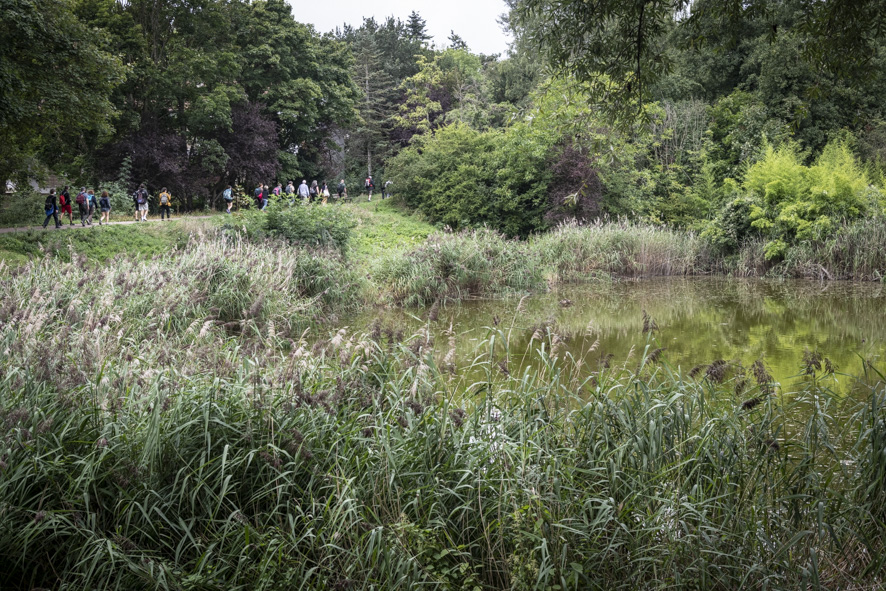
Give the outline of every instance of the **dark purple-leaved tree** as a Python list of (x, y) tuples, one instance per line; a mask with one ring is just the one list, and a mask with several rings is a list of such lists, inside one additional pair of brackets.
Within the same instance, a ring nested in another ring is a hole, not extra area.
[(570, 142), (560, 146), (553, 157), (550, 165), (553, 175), (549, 188), (549, 207), (545, 215), (546, 221), (553, 225), (572, 219), (582, 222), (593, 220), (602, 213), (601, 200), (603, 187), (589, 154), (578, 149)]

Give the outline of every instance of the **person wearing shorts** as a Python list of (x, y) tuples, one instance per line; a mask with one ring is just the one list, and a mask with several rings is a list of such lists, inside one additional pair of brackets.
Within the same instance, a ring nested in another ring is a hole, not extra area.
[(229, 184), (223, 193), (223, 197), (226, 205), (226, 213), (230, 215), (233, 201), (232, 186)]
[(111, 208), (109, 194), (107, 190), (103, 190), (100, 197), (99, 202), (99, 207), (101, 214), (99, 222), (100, 226), (104, 223), (109, 223), (110, 219), (109, 216)]
[(148, 194), (144, 184), (142, 184), (136, 192), (135, 196), (136, 212), (136, 219), (142, 221), (147, 221), (148, 210), (149, 206), (148, 201)]

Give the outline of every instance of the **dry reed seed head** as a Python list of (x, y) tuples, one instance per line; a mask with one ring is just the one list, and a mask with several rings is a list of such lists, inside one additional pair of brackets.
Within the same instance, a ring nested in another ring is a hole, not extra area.
[(659, 327), (653, 318), (649, 316), (645, 309), (642, 311), (643, 321), (643, 327), (642, 331), (644, 335), (651, 332), (659, 331)]
[(436, 322), (438, 318), (440, 300), (438, 299), (434, 301), (434, 302), (429, 311), (428, 316), (429, 321)]
[(770, 384), (773, 381), (771, 375), (767, 371), (762, 361), (758, 359), (753, 363), (752, 368), (755, 380), (758, 385), (763, 386)]
[(804, 350), (803, 357), (804, 372), (808, 375), (813, 375), (816, 371), (820, 371), (822, 366), (821, 364), (822, 358), (821, 354), (817, 352), (810, 352), (808, 348)]
[(27, 421), (30, 417), (30, 413), (25, 407), (20, 407), (11, 411), (5, 415), (5, 421), (6, 428), (10, 428)]
[(503, 359), (497, 362), (497, 366), (499, 370), (502, 374), (506, 376), (510, 376), (507, 360)]
[(453, 424), (457, 428), (461, 428), (464, 423), (467, 414), (465, 410), (461, 408), (456, 408), (449, 412), (449, 416)]
[(767, 439), (763, 442), (767, 452), (778, 452), (780, 449), (780, 445), (777, 440), (771, 439)]
[(744, 401), (741, 405), (742, 410), (751, 410), (757, 406), (762, 402), (762, 397), (755, 397)]
[(660, 360), (662, 355), (666, 348), (656, 348), (647, 356), (647, 361), (651, 363), (656, 363)]
[(414, 399), (410, 399), (405, 402), (406, 407), (410, 409), (415, 415), (419, 416), (423, 414), (425, 409), (421, 403)]
[(600, 367), (606, 369), (610, 368), (612, 362), (614, 358), (614, 354), (610, 353), (605, 355), (601, 355), (599, 362)]
[(722, 383), (725, 379), (728, 368), (728, 363), (724, 360), (720, 359), (715, 361), (707, 367), (705, 374), (706, 378), (715, 383)]
[(103, 448), (107, 448), (109, 444), (108, 440), (105, 438), (100, 438), (96, 443), (96, 447), (101, 449)]
[(825, 358), (824, 360), (825, 372), (828, 374), (834, 374), (837, 370), (837, 366), (829, 358)]

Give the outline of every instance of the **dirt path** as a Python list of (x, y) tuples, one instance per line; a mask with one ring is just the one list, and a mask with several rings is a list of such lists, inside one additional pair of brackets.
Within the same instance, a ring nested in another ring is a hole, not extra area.
[[(13, 227), (0, 228), (0, 234), (33, 231), (44, 231), (41, 225), (35, 226)], [(145, 222), (136, 222), (135, 220), (110, 222), (103, 225), (128, 225), (140, 223), (151, 223), (165, 221), (158, 218), (150, 219)], [(65, 220), (60, 230), (69, 230), (90, 228), (90, 226), (83, 226), (77, 221), (72, 225)], [(173, 218), (172, 221), (185, 220), (207, 219), (216, 216), (186, 216)], [(54, 230), (53, 225), (47, 225), (45, 230), (47, 232)], [(99, 227), (98, 221), (94, 221), (92, 227)]]

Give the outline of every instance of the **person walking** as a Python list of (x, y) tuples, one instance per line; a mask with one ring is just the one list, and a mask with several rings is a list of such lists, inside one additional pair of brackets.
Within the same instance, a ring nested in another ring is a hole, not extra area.
[(304, 201), (308, 201), (310, 197), (310, 191), (305, 178), (301, 183), (298, 188), (298, 196)]
[(309, 192), (310, 200), (312, 203), (317, 201), (319, 192), (318, 183), (316, 180), (313, 180)]
[(279, 197), (282, 193), (282, 185), (279, 181), (274, 188), (272, 192), (275, 197)]
[(322, 204), (326, 205), (328, 201), (330, 194), (327, 183), (324, 181), (320, 190), (320, 193), (322, 197)]
[(61, 214), (63, 216), (66, 212), (69, 218), (70, 225), (73, 225), (71, 199), (69, 190), (69, 186), (65, 186), (59, 196), (58, 195)]
[(109, 215), (110, 215), (111, 206), (110, 201), (109, 194), (107, 190), (103, 190), (100, 197), (99, 202), (99, 207), (101, 214), (99, 224), (102, 225), (104, 221), (104, 223), (109, 223), (110, 219)]
[(287, 185), (286, 190), (286, 195), (289, 196), (294, 196), (295, 194), (295, 189), (294, 182), (290, 180)]
[(260, 182), (254, 190), (254, 199), (258, 208), (261, 209), (262, 205), (262, 198), (263, 186)]
[(263, 210), (267, 207), (270, 197), (271, 193), (270, 193), (268, 185), (264, 184), (262, 191), (262, 202), (261, 209)]
[(171, 201), (171, 196), (168, 192), (166, 187), (163, 187), (158, 197), (159, 208), (161, 215), (161, 221), (165, 219), (171, 220), (171, 213), (170, 209)]
[(384, 183), (383, 192), (383, 199), (386, 199), (391, 197), (391, 190), (390, 188), (392, 184), (392, 180), (388, 180)]
[(223, 194), (223, 198), (226, 204), (226, 214), (230, 214), (233, 202), (232, 186), (228, 185), (226, 189), (224, 190)]
[(85, 228), (89, 210), (88, 197), (85, 187), (82, 187), (76, 198), (76, 204), (77, 202), (81, 223)]
[(371, 174), (366, 179), (364, 184), (364, 188), (368, 196), (368, 201), (371, 201), (372, 193), (374, 188), (374, 184)]
[(43, 224), (43, 228), (46, 229), (50, 218), (54, 218), (56, 230), (61, 227), (57, 213), (57, 209), (55, 189), (51, 189), (45, 201), (45, 209), (46, 217)]
[(136, 221), (147, 221), (149, 205), (148, 200), (149, 197), (148, 192), (144, 183), (143, 182), (133, 195), (136, 208)]
[(88, 208), (87, 225), (91, 226), (94, 213), (98, 208), (98, 203), (97, 198), (93, 189), (89, 189), (88, 194)]
[(338, 197), (340, 202), (343, 202), (346, 194), (346, 184), (344, 179), (341, 179), (338, 185), (337, 190)]

